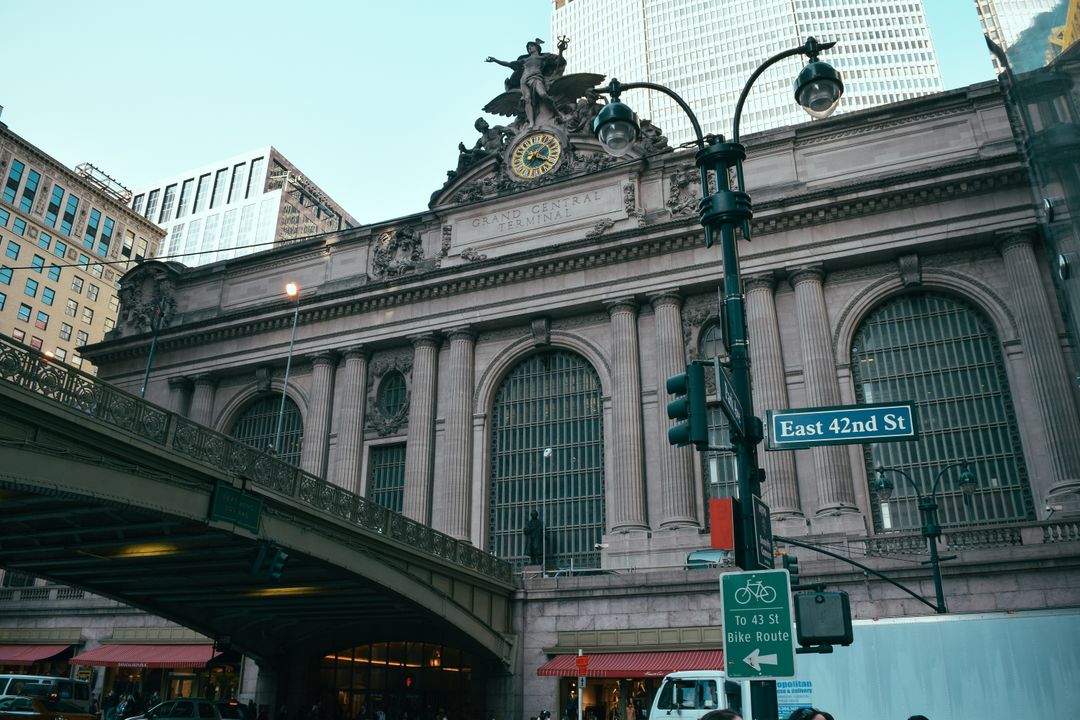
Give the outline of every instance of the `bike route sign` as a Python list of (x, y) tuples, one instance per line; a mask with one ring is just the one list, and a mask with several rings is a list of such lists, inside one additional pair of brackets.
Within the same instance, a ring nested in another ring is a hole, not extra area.
[(723, 623), (723, 652), (727, 676), (732, 679), (759, 680), (795, 678), (795, 636), (793, 628), (790, 578), (786, 569), (725, 573), (720, 576)]
[(912, 403), (879, 403), (843, 406), (774, 410), (767, 411), (767, 450), (781, 450), (828, 445), (914, 440), (919, 437)]

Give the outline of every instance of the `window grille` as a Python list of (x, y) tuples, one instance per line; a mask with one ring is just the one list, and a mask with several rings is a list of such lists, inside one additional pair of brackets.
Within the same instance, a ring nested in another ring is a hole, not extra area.
[(877, 466), (898, 467), (911, 475), (923, 494), (930, 492), (937, 474), (948, 464), (968, 460), (979, 484), (973, 498), (966, 503), (959, 485), (960, 469), (949, 470), (942, 478), (938, 491), (938, 518), (943, 527), (1013, 521), (1033, 518), (1032, 500), (1000, 344), (990, 323), (979, 310), (957, 298), (934, 292), (901, 295), (880, 305), (861, 323), (852, 343), (851, 366), (859, 403), (913, 401), (921, 437), (917, 441), (870, 444), (863, 446), (877, 531), (919, 529), (921, 520), (912, 486), (899, 474), (889, 473), (895, 489), (888, 503), (877, 503), (874, 488)]
[(375, 446), (371, 448), (369, 460), (369, 474), (367, 493), (370, 500), (392, 511), (400, 513), (403, 508), (405, 457), (405, 443), (389, 445)]
[(536, 510), (544, 524), (546, 541), (545, 559), (548, 568), (598, 568), (600, 553), (595, 546), (601, 541), (605, 527), (603, 433), (601, 386), (595, 370), (580, 356), (564, 350), (533, 355), (516, 366), (499, 386), (492, 410), (492, 440), (488, 543), (489, 550), (520, 568), (528, 561), (523, 530), (531, 512)]
[[(265, 450), (273, 447), (277, 430), (279, 413), (282, 405), (280, 392), (257, 399), (244, 410), (234, 424), (232, 432), (233, 437), (261, 450)], [(286, 396), (282, 415), (279, 458), (294, 465), (299, 465), (303, 436), (303, 421), (299, 410), (294, 401)]]

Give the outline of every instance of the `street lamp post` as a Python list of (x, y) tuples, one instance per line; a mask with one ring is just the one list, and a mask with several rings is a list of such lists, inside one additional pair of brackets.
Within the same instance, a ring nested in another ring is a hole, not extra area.
[(280, 444), (291, 363), (295, 340), (299, 306), (299, 286), (294, 282), (288, 282), (285, 288), (287, 296), (295, 302), (292, 324), (291, 334), (283, 383), (282, 393), (273, 445), (272, 449), (276, 455), (281, 456), (281, 449)]
[[(737, 543), (744, 570), (765, 569), (757, 557), (753, 498), (760, 497), (764, 472), (758, 465), (757, 446), (763, 438), (762, 421), (753, 414), (747, 333), (742, 284), (736, 242), (736, 227), (746, 240), (750, 240), (751, 199), (744, 189), (742, 161), (746, 158), (745, 148), (739, 143), (739, 123), (744, 102), (751, 87), (764, 70), (785, 58), (805, 54), (810, 60), (796, 79), (794, 90), (795, 100), (815, 118), (825, 118), (836, 109), (844, 88), (838, 72), (829, 65), (818, 60), (818, 53), (833, 46), (835, 42), (821, 43), (811, 37), (802, 45), (774, 55), (759, 66), (745, 84), (735, 109), (732, 142), (726, 142), (722, 136), (704, 136), (697, 118), (685, 101), (668, 87), (648, 82), (622, 83), (615, 79), (597, 91), (611, 96), (611, 100), (597, 115), (593, 127), (596, 137), (612, 155), (621, 156), (631, 151), (640, 131), (636, 114), (619, 99), (622, 91), (641, 88), (658, 91), (672, 98), (687, 115), (693, 128), (698, 149), (696, 160), (701, 187), (699, 214), (706, 247), (712, 247), (714, 231), (719, 231), (724, 278), (724, 305), (727, 311), (726, 343), (729, 350), (732, 385), (742, 409), (743, 424), (732, 423), (732, 442), (736, 455), (741, 533)], [(755, 681), (751, 683), (753, 718), (777, 718), (776, 683)], [(716, 192), (710, 192), (710, 178), (715, 184)]]
[(937, 516), (938, 506), (936, 496), (941, 480), (948, 471), (955, 468), (963, 468), (959, 481), (959, 485), (965, 496), (970, 497), (977, 488), (977, 481), (966, 460), (943, 467), (936, 475), (929, 494), (923, 494), (919, 486), (910, 474), (900, 468), (880, 466), (876, 468), (877, 477), (875, 489), (879, 502), (887, 502), (892, 495), (895, 485), (885, 474), (891, 472), (904, 477), (910, 485), (917, 499), (917, 504), (922, 520), (922, 534), (928, 543), (936, 596), (936, 613), (943, 614), (948, 612), (944, 596), (940, 568), (941, 558), (938, 553), (937, 540), (941, 534), (941, 527), (938, 523)]

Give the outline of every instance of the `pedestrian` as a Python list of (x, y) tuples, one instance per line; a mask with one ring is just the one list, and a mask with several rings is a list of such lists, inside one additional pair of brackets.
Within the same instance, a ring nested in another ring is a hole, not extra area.
[(700, 720), (742, 720), (741, 716), (737, 711), (730, 709), (720, 709), (711, 711), (702, 716)]
[(834, 720), (833, 716), (827, 712), (811, 707), (804, 707), (796, 710), (789, 716), (788, 720)]

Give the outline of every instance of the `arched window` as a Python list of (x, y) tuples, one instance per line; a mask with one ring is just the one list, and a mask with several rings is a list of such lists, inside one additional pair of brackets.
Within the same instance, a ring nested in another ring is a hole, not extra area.
[(404, 376), (399, 371), (391, 371), (380, 381), (377, 397), (377, 402), (380, 412), (388, 419), (396, 418), (407, 406), (407, 388)]
[(917, 530), (922, 524), (912, 483), (896, 472), (885, 475), (895, 484), (891, 499), (880, 503), (874, 491), (878, 466), (895, 467), (909, 474), (925, 496), (930, 493), (938, 473), (952, 463), (969, 460), (978, 485), (975, 495), (966, 501), (959, 485), (960, 469), (949, 470), (942, 476), (937, 495), (939, 524), (950, 526), (1023, 520), (1033, 517), (1032, 502), (1000, 344), (992, 326), (979, 310), (954, 296), (927, 292), (897, 296), (874, 309), (861, 324), (852, 342), (851, 367), (859, 403), (913, 401), (920, 435), (917, 441), (864, 445), (876, 530)]
[(295, 465), (299, 465), (303, 436), (303, 421), (298, 407), (291, 398), (286, 397), (282, 413), (282, 397), (280, 393), (263, 396), (247, 406), (234, 423), (231, 435), (239, 440), (260, 449), (265, 450), (273, 447), (280, 417), (281, 421), (280, 448), (279, 456), (283, 460)]
[(605, 526), (602, 402), (600, 381), (595, 371), (581, 356), (562, 350), (531, 356), (514, 367), (497, 390), (492, 411), (492, 442), (488, 550), (520, 567), (528, 562), (523, 530), (532, 511), (537, 511), (546, 531), (543, 559), (547, 568), (598, 568), (599, 552), (594, 546), (601, 541)]
[(703, 359), (710, 359), (718, 356), (727, 357), (727, 352), (723, 335), (722, 325), (720, 320), (714, 320), (707, 324), (701, 331), (698, 344), (700, 353)]

